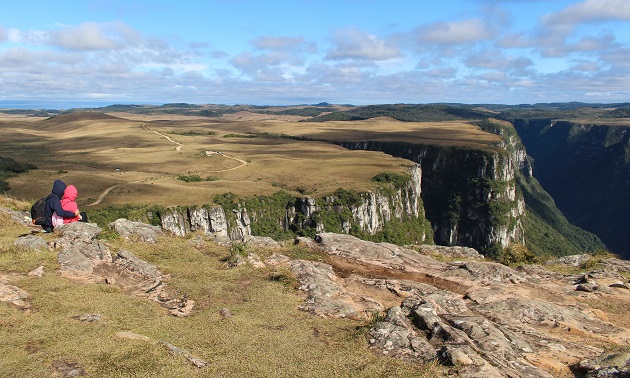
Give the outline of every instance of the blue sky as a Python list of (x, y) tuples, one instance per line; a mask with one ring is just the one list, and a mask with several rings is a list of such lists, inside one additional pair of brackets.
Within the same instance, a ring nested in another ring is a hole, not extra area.
[(124, 0), (40, 1), (9, 1), (0, 12), (0, 102), (27, 101), (34, 103), (152, 103), (185, 102), (192, 103), (281, 105), (323, 102), (360, 104), (458, 102), (464, 103), (609, 102), (630, 102), (630, 0), (459, 0), (437, 1), (411, 0), (270, 0), (134, 1)]

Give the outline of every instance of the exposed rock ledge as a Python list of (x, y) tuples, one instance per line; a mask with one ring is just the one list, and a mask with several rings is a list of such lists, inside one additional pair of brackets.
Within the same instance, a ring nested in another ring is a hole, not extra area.
[[(122, 250), (112, 254), (106, 244), (95, 238), (102, 230), (96, 224), (77, 222), (55, 228), (55, 233), (61, 236), (56, 242), (57, 247), (61, 248), (58, 255), (62, 275), (70, 278), (92, 282), (102, 282), (115, 285), (132, 294), (155, 301), (167, 308), (173, 316), (186, 316), (190, 314), (194, 305), (194, 301), (183, 298), (177, 298), (174, 292), (168, 289), (165, 281), (166, 277), (154, 266), (138, 258), (128, 251)], [(139, 238), (143, 238), (146, 234), (142, 231)], [(141, 225), (135, 224), (134, 227), (142, 229)], [(148, 238), (146, 242), (152, 242), (153, 238)]]
[(594, 293), (577, 291), (576, 281), (583, 281), (587, 277), (597, 277), (601, 285), (625, 279), (618, 274), (628, 265), (622, 260), (604, 261), (605, 268), (579, 276), (563, 276), (536, 265), (515, 269), (492, 262), (474, 261), (449, 263), (437, 261), (416, 251), (385, 243), (372, 243), (347, 235), (324, 233), (317, 235), (316, 242), (303, 243), (328, 253), (330, 264), (300, 260), (288, 262), (307, 296), (302, 309), (321, 316), (358, 319), (372, 317), (386, 309), (384, 317), (369, 330), (369, 346), (375, 350), (387, 355), (423, 361), (437, 359), (453, 366), (458, 377), (541, 377), (574, 376), (572, 369), (594, 376), (610, 377), (623, 375), (600, 375), (609, 372), (624, 372), (630, 359), (622, 359), (621, 366), (605, 366), (599, 363), (605, 346), (630, 344), (630, 327), (608, 322), (603, 312), (586, 306), (583, 301), (630, 302), (630, 291), (623, 285), (610, 284), (610, 289)]

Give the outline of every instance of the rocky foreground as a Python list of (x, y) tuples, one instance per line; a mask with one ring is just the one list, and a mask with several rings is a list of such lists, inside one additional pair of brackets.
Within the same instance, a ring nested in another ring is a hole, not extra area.
[[(300, 238), (295, 241), (327, 256), (325, 262), (294, 260), (273, 251), (281, 245), (267, 238), (250, 237), (245, 241), (265, 259), (252, 252), (233, 264), (250, 263), (257, 267), (289, 271), (297, 278), (300, 290), (306, 294), (302, 309), (318, 316), (354, 319), (362, 322), (372, 319), (367, 345), (378, 353), (422, 362), (434, 360), (451, 367), (452, 376), (471, 377), (630, 377), (630, 262), (613, 258), (604, 259), (595, 264), (584, 264), (592, 258), (583, 254), (550, 262), (576, 274), (559, 274), (539, 265), (525, 265), (515, 269), (488, 261), (471, 248), (425, 246), (419, 251), (385, 243), (366, 242), (348, 235), (320, 233), (315, 240)], [(72, 279), (116, 285), (133, 295), (157, 302), (174, 316), (194, 315), (194, 301), (170, 290), (158, 268), (125, 251), (110, 252), (109, 246), (96, 238), (102, 230), (94, 224), (74, 223), (56, 230), (58, 237), (51, 247), (41, 237), (33, 235), (22, 236), (14, 243), (22, 248), (56, 248), (61, 274)], [(110, 225), (119, 235), (152, 244), (164, 234), (160, 228), (120, 219)], [(11, 277), (0, 275), (0, 300), (29, 311), (29, 294), (11, 284)], [(205, 362), (166, 342), (160, 343), (179, 352), (196, 366), (203, 367)], [(4, 209), (20, 223), (24, 215)], [(41, 274), (36, 268), (30, 275)], [(580, 271), (579, 266), (592, 268)]]

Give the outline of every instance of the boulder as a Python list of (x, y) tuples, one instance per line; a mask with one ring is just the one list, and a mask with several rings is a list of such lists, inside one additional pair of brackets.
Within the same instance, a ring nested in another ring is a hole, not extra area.
[(110, 228), (125, 238), (136, 238), (140, 241), (148, 243), (155, 243), (159, 237), (164, 235), (164, 233), (160, 227), (150, 225), (140, 222), (131, 221), (123, 218), (120, 218), (109, 224)]
[(47, 242), (40, 236), (28, 234), (23, 236), (17, 237), (19, 238), (15, 240), (14, 244), (18, 249), (36, 251), (40, 251), (44, 250), (49, 249)]
[(603, 353), (595, 359), (581, 361), (579, 365), (580, 369), (587, 371), (586, 377), (595, 378), (630, 377), (630, 352), (622, 352), (620, 353)]
[[(0, 213), (5, 214), (10, 218), (17, 223), (27, 226), (33, 226), (29, 212), (22, 211), (18, 211), (6, 208), (0, 207)], [(41, 227), (35, 226), (40, 230), (41, 230)]]
[(265, 268), (265, 264), (261, 261), (259, 256), (255, 253), (253, 252), (249, 252), (247, 256), (247, 259), (250, 264), (256, 268), (260, 269)]
[(259, 248), (281, 248), (282, 246), (280, 243), (269, 237), (259, 236), (245, 235), (242, 240), (244, 242), (248, 244), (249, 246)]
[(265, 257), (264, 263), (267, 265), (272, 266), (276, 266), (288, 263), (292, 259), (286, 255), (278, 254), (275, 253), (270, 256), (266, 258)]
[(55, 235), (57, 235), (62, 239), (58, 242), (65, 243), (88, 243), (94, 240), (103, 231), (96, 223), (75, 222), (66, 224), (54, 228)]
[(31, 271), (27, 274), (27, 276), (32, 277), (36, 277), (40, 278), (43, 276), (44, 272), (44, 266), (39, 266), (39, 267)]
[(384, 320), (375, 324), (368, 332), (367, 336), (371, 348), (387, 355), (398, 357), (404, 357), (425, 362), (433, 360), (437, 358), (437, 349), (429, 343), (424, 333), (418, 331), (402, 311), (399, 306), (394, 306), (388, 310), (387, 314)]

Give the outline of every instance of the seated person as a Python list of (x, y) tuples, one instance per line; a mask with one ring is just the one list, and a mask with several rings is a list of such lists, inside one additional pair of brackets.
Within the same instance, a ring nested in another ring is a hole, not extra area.
[(77, 203), (75, 201), (77, 197), (78, 193), (77, 188), (73, 185), (68, 185), (64, 191), (63, 196), (61, 199), (61, 206), (63, 210), (74, 213), (72, 217), (64, 217), (59, 215), (55, 212), (53, 213), (52, 222), (54, 227), (82, 220), (81, 214), (77, 215), (78, 207)]
[(53, 232), (54, 228), (52, 221), (52, 217), (55, 212), (60, 216), (70, 218), (77, 216), (81, 213), (77, 210), (74, 212), (64, 210), (61, 205), (61, 198), (63, 197), (66, 185), (62, 180), (55, 180), (51, 194), (47, 197), (46, 202), (44, 218), (44, 223), (41, 225), (45, 232)]

